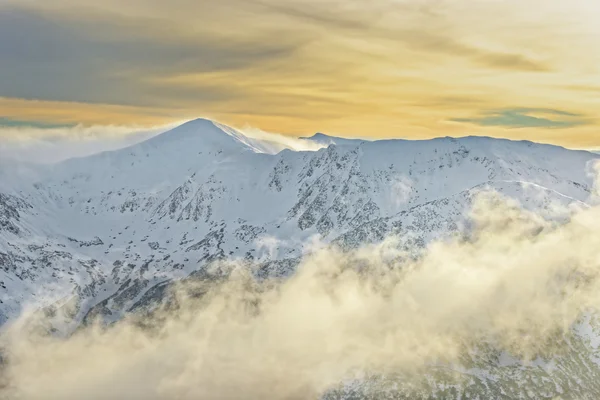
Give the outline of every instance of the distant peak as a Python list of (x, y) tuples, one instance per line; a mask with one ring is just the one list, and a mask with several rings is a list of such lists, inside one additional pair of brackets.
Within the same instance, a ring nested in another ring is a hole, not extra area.
[(156, 146), (168, 146), (202, 148), (206, 149), (211, 148), (217, 150), (235, 151), (245, 149), (253, 149), (245, 136), (238, 131), (230, 127), (205, 118), (197, 118), (186, 122), (174, 128), (156, 136), (141, 144)]
[(219, 122), (204, 118), (198, 118), (188, 121), (170, 130), (156, 136), (144, 142), (147, 145), (162, 146), (167, 145), (172, 146), (200, 148), (211, 148), (218, 151), (235, 152), (249, 150), (258, 153), (263, 153), (268, 152), (267, 146), (259, 140), (248, 137), (243, 132)]
[(214, 124), (214, 121), (211, 120), (206, 118), (197, 118), (190, 120), (183, 124)]
[(213, 121), (203, 118), (199, 118), (187, 121), (155, 137), (150, 141), (160, 141), (179, 140), (186, 137), (207, 136), (219, 136), (220, 130)]
[(204, 128), (212, 128), (215, 124), (215, 122), (209, 119), (205, 118), (197, 118), (185, 122), (180, 125), (176, 127), (176, 129), (185, 128), (201, 129)]
[(365, 141), (361, 139), (349, 139), (333, 136), (328, 135), (323, 133), (316, 133), (309, 137), (305, 137), (302, 139), (311, 141), (319, 144), (326, 145), (332, 145), (330, 144), (339, 145), (356, 145), (360, 143)]
[(309, 137), (305, 137), (302, 139), (322, 143), (335, 143), (335, 141), (341, 139), (331, 136), (327, 135), (323, 133), (315, 133), (315, 134)]
[(331, 138), (331, 137), (323, 133), (318, 132), (311, 136), (306, 139), (316, 139), (327, 138)]

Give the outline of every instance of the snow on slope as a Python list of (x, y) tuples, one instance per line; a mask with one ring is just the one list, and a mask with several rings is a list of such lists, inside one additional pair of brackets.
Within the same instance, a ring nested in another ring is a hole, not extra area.
[[(520, 201), (527, 208), (549, 213), (556, 204), (585, 206), (594, 184), (586, 172), (599, 155), (546, 145), (478, 137), (451, 138), (417, 141), (396, 140), (374, 141), (340, 139), (320, 134), (305, 139), (329, 146), (316, 151), (282, 151), (273, 155), (268, 144), (246, 137), (232, 128), (206, 120), (195, 120), (132, 147), (42, 167), (22, 164), (0, 166), (0, 324), (19, 315), (26, 307), (52, 304), (57, 326), (68, 330), (95, 315), (110, 322), (161, 297), (171, 281), (191, 275), (213, 260), (232, 257), (258, 262), (262, 274), (290, 275), (309, 242), (315, 239), (349, 248), (381, 240), (394, 233), (405, 238), (409, 244), (419, 246), (460, 226), (475, 192), (489, 187)], [(503, 378), (511, 382), (523, 379), (523, 365), (505, 365), (500, 378), (486, 379), (491, 373), (486, 359), (476, 363), (479, 372), (468, 371), (480, 393), (492, 394), (504, 391), (509, 384), (495, 388)], [(556, 387), (573, 384), (568, 377), (549, 376), (536, 369), (540, 383), (547, 379)], [(575, 367), (568, 360), (562, 363), (563, 372)], [(353, 387), (344, 392), (352, 397)], [(591, 330), (587, 324), (581, 331)]]
[(554, 203), (586, 202), (593, 183), (586, 173), (587, 164), (598, 155), (552, 146), (477, 137), (415, 141), (396, 140), (372, 141), (338, 139), (319, 134), (305, 140), (330, 140), (330, 146), (314, 152), (285, 151), (270, 155), (260, 141), (248, 138), (231, 128), (199, 118), (146, 141), (124, 149), (66, 161), (49, 167), (19, 166), (0, 176), (0, 283), (2, 287), (0, 321), (19, 315), (24, 306), (75, 296), (77, 305), (76, 320), (82, 320), (91, 308), (99, 305), (106, 317), (116, 318), (139, 302), (150, 289), (161, 282), (184, 277), (216, 258), (237, 257), (264, 263), (266, 269), (288, 274), (303, 253), (304, 242), (313, 238), (347, 247), (380, 240), (390, 234), (403, 234), (421, 245), (442, 233), (457, 229), (474, 191), (489, 186), (518, 199), (531, 208), (549, 208)]

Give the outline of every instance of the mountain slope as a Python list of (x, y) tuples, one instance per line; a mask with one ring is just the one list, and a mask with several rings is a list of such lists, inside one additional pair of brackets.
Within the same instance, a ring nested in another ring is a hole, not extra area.
[[(524, 207), (553, 218), (556, 205), (587, 207), (594, 181), (586, 172), (599, 155), (546, 145), (478, 137), (416, 141), (395, 140), (373, 141), (340, 139), (319, 134), (307, 139), (329, 146), (316, 151), (269, 153), (270, 147), (231, 128), (205, 120), (195, 120), (148, 140), (124, 149), (66, 161), (52, 166), (18, 165), (3, 166), (0, 175), (0, 324), (16, 317), (29, 307), (49, 306), (44, 310), (53, 316), (54, 328), (69, 332), (82, 322), (98, 316), (109, 322), (162, 299), (172, 282), (200, 271), (213, 260), (233, 258), (256, 262), (259, 275), (289, 275), (315, 240), (348, 249), (380, 241), (391, 235), (399, 235), (409, 248), (422, 247), (435, 238), (460, 229), (476, 192), (491, 188), (520, 202)], [(592, 384), (600, 372), (592, 358), (574, 364), (570, 357), (557, 361), (564, 375), (552, 375), (548, 364), (538, 368), (515, 363), (503, 365), (499, 357), (487, 355), (471, 360), (472, 368), (463, 372), (472, 382), (460, 391), (454, 380), (456, 372), (440, 373), (426, 384), (428, 392), (457, 398), (461, 395), (498, 396), (510, 386), (518, 398), (534, 386), (551, 397), (569, 387), (584, 398), (598, 388)], [(390, 385), (375, 378), (370, 385), (351, 385), (331, 393), (332, 398), (379, 397)], [(585, 341), (593, 329), (588, 321), (572, 344), (597, 357), (597, 349)], [(399, 390), (395, 380), (396, 398), (415, 398), (410, 386)], [(538, 386), (514, 385), (505, 382), (534, 380)], [(569, 374), (583, 377), (582, 383), (573, 382)]]
[[(384, 140), (378, 141), (344, 140), (315, 152), (283, 151), (277, 154), (266, 154), (259, 141), (250, 139), (235, 130), (206, 120), (195, 120), (141, 143), (124, 149), (70, 160), (45, 168), (27, 167), (18, 178), (4, 179), (0, 207), (0, 256), (2, 260), (2, 320), (19, 314), (21, 307), (34, 303), (52, 301), (71, 293), (78, 298), (78, 321), (85, 316), (89, 308), (110, 298), (104, 313), (115, 319), (139, 300), (146, 291), (162, 281), (184, 277), (215, 258), (238, 257), (265, 264), (285, 260), (285, 266), (303, 254), (303, 245), (311, 238), (348, 247), (382, 239), (389, 234), (408, 235), (422, 245), (438, 235), (457, 228), (474, 192), (488, 186), (519, 200), (527, 207), (541, 209), (550, 207), (554, 201), (563, 204), (586, 202), (593, 183), (585, 173), (588, 163), (599, 156), (589, 153), (530, 143), (474, 137), (460, 139), (444, 138), (425, 141)], [(111, 300), (126, 292), (127, 301)], [(338, 139), (327, 137), (333, 144)]]

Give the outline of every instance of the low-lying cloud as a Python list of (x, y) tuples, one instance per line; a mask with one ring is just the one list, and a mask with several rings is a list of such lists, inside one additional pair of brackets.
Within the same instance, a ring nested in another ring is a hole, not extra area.
[(247, 136), (259, 140), (265, 150), (272, 154), (277, 153), (285, 149), (296, 151), (316, 151), (327, 146), (323, 144), (303, 138), (288, 136), (271, 132), (267, 132), (255, 127), (247, 126), (240, 131)]
[[(181, 123), (176, 123), (168, 125), (146, 128), (135, 126), (66, 126), (46, 127), (25, 125), (21, 126), (0, 126), (0, 160), (12, 160), (39, 163), (53, 163), (62, 161), (69, 158), (86, 156), (105, 151), (117, 150), (138, 143), (176, 127)], [(286, 149), (297, 151), (317, 151), (325, 145), (301, 138), (268, 132), (246, 125), (246, 127), (238, 130), (242, 134), (260, 142), (260, 148), (269, 153), (273, 154)], [(227, 131), (232, 128), (218, 125)]]
[(66, 338), (30, 333), (24, 320), (11, 325), (2, 339), (6, 354), (4, 398), (11, 399), (192, 399), (299, 399), (316, 398), (325, 390), (362, 373), (385, 374), (400, 372), (414, 373), (433, 363), (460, 364), (462, 355), (484, 344), (524, 359), (550, 357), (564, 348), (563, 336), (584, 312), (594, 312), (600, 304), (599, 208), (578, 209), (564, 225), (549, 221), (492, 192), (479, 195), (470, 213), (469, 230), (429, 245), (417, 258), (413, 249), (403, 249), (402, 238), (391, 237), (382, 243), (347, 252), (325, 247), (304, 258), (295, 275), (285, 280), (258, 280), (244, 263), (233, 261), (213, 266), (213, 280), (180, 286), (168, 303), (152, 311), (153, 317), (132, 316), (106, 329), (94, 324)]
[(151, 128), (147, 128), (136, 126), (86, 126), (80, 125), (48, 128), (31, 126), (0, 126), (0, 160), (13, 160), (40, 163), (52, 163), (75, 157), (81, 157), (105, 151), (114, 150), (132, 145), (175, 127), (175, 124)]

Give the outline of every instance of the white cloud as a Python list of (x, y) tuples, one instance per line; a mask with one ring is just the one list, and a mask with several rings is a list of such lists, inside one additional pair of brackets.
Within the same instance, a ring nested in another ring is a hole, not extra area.
[[(186, 121), (182, 121), (168, 125), (149, 128), (137, 126), (118, 126), (114, 125), (100, 126), (81, 126), (49, 128), (25, 127), (0, 127), (0, 161), (9, 161), (13, 160), (40, 163), (52, 163), (75, 157), (81, 157), (105, 151), (114, 150), (136, 144), (173, 128)], [(326, 146), (306, 139), (266, 132), (259, 129), (247, 126), (242, 129), (236, 129), (246, 136), (260, 141), (261, 147), (271, 154), (286, 149), (297, 151), (315, 151)]]
[(413, 190), (413, 184), (412, 180), (405, 176), (400, 176), (394, 178), (390, 185), (391, 195), (393, 204), (398, 208), (406, 204), (409, 200), (411, 194)]
[[(469, 239), (459, 237), (431, 244), (417, 261), (400, 252), (391, 239), (347, 253), (334, 249), (323, 249), (305, 257), (295, 276), (282, 282), (256, 281), (243, 265), (230, 264), (230, 278), (213, 284), (203, 297), (188, 296), (195, 286), (180, 288), (178, 307), (157, 311), (158, 324), (146, 332), (129, 319), (108, 329), (88, 328), (66, 339), (26, 335), (20, 320), (3, 338), (11, 353), (5, 371), (15, 398), (36, 400), (129, 398), (154, 400), (173, 399), (217, 399), (234, 398), (289, 399), (318, 398), (318, 393), (360, 372), (377, 374), (418, 372), (432, 363), (458, 366), (483, 346), (505, 352), (524, 361), (557, 351), (569, 351), (570, 341), (558, 341), (583, 314), (600, 307), (600, 236), (596, 226), (600, 216), (600, 207), (581, 210), (567, 223), (559, 227), (490, 192), (477, 197), (472, 214), (475, 230)], [(276, 242), (267, 239), (264, 244), (271, 248)]]
[(145, 128), (137, 126), (80, 126), (53, 128), (19, 127), (0, 127), (0, 160), (14, 160), (41, 163), (51, 163), (61, 161), (69, 158), (85, 156), (104, 151), (122, 148), (142, 141), (176, 126), (177, 124), (150, 128)]
[(238, 130), (247, 136), (261, 141), (270, 152), (275, 153), (285, 149), (288, 149), (296, 151), (316, 151), (327, 146), (324, 144), (301, 138), (274, 133), (264, 131), (258, 128), (247, 126)]

